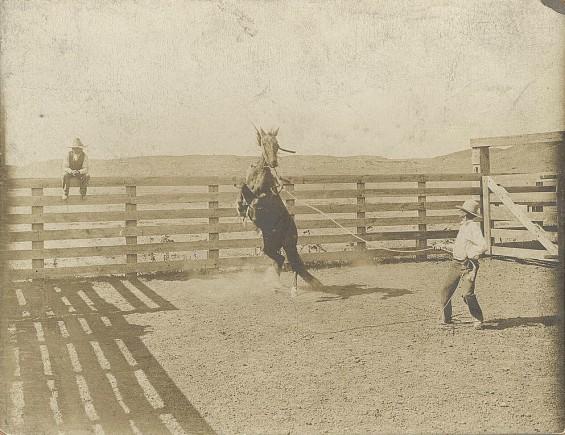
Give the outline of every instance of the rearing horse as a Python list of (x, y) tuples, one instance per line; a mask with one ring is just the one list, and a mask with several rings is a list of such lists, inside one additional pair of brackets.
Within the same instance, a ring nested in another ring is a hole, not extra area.
[(323, 287), (322, 283), (311, 274), (307, 270), (297, 251), (298, 234), (296, 225), (280, 196), (282, 188), (282, 182), (275, 169), (278, 165), (278, 159), (277, 154), (279, 150), (294, 153), (294, 151), (287, 150), (280, 147), (277, 140), (278, 128), (267, 133), (263, 129), (257, 130), (257, 143), (261, 149), (261, 155), (257, 162), (250, 166), (246, 175), (246, 181), (241, 187), (237, 203), (238, 214), (243, 217), (249, 217), (261, 231), (263, 237), (264, 253), (273, 260), (276, 272), (280, 276), (285, 257), (280, 253), (281, 247), (285, 252), (294, 274), (294, 285), (291, 294), (295, 295), (298, 275), (313, 288), (319, 288)]

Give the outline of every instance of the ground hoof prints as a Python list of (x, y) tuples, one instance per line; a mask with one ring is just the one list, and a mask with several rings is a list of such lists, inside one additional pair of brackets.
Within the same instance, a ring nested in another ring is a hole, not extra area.
[[(8, 408), (7, 432), (30, 433), (91, 431), (96, 434), (111, 433), (187, 433), (195, 429), (201, 433), (212, 433), (211, 428), (176, 386), (139, 338), (148, 333), (146, 328), (128, 324), (123, 315), (138, 312), (176, 310), (171, 304), (160, 297), (139, 280), (125, 281), (116, 286), (106, 281), (63, 281), (59, 285), (25, 283), (14, 289), (6, 300), (9, 343), (2, 351), (4, 359), (8, 362), (6, 372)], [(46, 298), (49, 302), (49, 312), (45, 314)]]

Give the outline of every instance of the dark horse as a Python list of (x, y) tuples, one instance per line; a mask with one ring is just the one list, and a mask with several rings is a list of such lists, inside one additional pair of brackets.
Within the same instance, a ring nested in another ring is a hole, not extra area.
[(267, 133), (261, 128), (257, 133), (257, 142), (262, 151), (259, 160), (250, 166), (246, 175), (246, 181), (241, 187), (237, 203), (238, 214), (243, 217), (249, 217), (261, 231), (263, 237), (264, 253), (273, 260), (277, 275), (280, 276), (285, 257), (280, 253), (281, 247), (285, 252), (292, 269), (295, 273), (294, 284), (291, 294), (296, 295), (297, 274), (314, 289), (323, 287), (320, 281), (308, 272), (297, 250), (298, 233), (296, 225), (280, 196), (283, 181), (278, 175), (276, 171), (278, 164), (277, 154), (279, 150), (294, 153), (280, 147), (277, 140), (278, 128)]

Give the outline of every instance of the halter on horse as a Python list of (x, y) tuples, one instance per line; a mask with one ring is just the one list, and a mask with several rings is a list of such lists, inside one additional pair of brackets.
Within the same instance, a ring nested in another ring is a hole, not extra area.
[(257, 130), (258, 144), (262, 152), (259, 160), (248, 169), (245, 182), (241, 187), (237, 203), (238, 214), (243, 217), (249, 217), (262, 232), (265, 254), (273, 260), (276, 272), (280, 276), (284, 260), (280, 252), (281, 247), (285, 252), (292, 269), (295, 273), (294, 291), (296, 287), (296, 276), (300, 275), (309, 285), (315, 288), (319, 288), (323, 285), (312, 275), (308, 272), (297, 251), (297, 227), (280, 196), (284, 180), (279, 177), (276, 171), (278, 164), (277, 151), (294, 152), (280, 147), (276, 138), (278, 129), (266, 133), (263, 129)]

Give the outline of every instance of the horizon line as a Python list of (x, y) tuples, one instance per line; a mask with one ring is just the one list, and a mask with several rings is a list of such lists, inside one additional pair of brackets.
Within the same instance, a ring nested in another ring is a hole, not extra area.
[[(279, 156), (279, 158), (294, 158), (302, 156), (309, 157), (321, 157), (344, 158), (365, 158), (370, 157), (393, 161), (427, 160), (447, 156), (469, 150), (470, 149), (463, 149), (445, 154), (435, 155), (431, 157), (396, 158), (373, 154), (331, 155), (333, 154), (305, 154), (283, 155)], [(170, 154), (141, 154), (139, 155), (133, 155), (125, 157), (101, 158), (89, 157), (91, 161), (115, 161), (140, 158), (167, 158), (190, 157), (188, 156), (197, 157), (260, 157), (255, 154)], [(36, 160), (23, 164), (19, 164), (7, 163), (6, 166), (19, 167), (24, 167), (34, 164), (61, 160), (58, 158), (52, 158), (54, 159), (40, 160)]]

